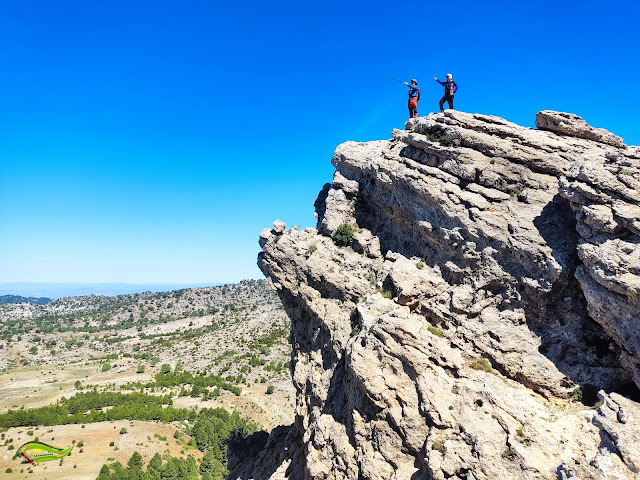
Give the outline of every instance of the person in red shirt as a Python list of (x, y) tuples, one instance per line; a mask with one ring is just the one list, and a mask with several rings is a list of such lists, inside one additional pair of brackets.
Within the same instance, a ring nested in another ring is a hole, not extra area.
[(418, 114), (418, 109), (417, 104), (420, 99), (420, 90), (417, 86), (417, 79), (411, 79), (411, 85), (406, 82), (402, 82), (409, 87), (409, 95), (408, 106), (410, 118), (417, 118)]

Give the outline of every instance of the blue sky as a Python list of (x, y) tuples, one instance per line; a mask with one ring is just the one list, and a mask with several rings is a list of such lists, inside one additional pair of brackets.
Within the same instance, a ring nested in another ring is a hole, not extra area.
[(333, 173), (330, 161), (335, 146), (347, 140), (362, 141), (389, 138), (392, 128), (401, 128), (406, 118), (406, 87), (383, 77), (417, 78), (422, 91), (420, 116), (436, 110), (442, 89), (431, 78), (451, 72), (460, 86), (455, 105), (460, 110), (501, 116), (526, 126), (533, 126), (536, 112), (545, 108), (576, 113), (595, 126), (608, 128), (631, 144), (640, 144), (637, 116), (640, 109), (637, 22), (640, 12), (637, 2), (435, 2), (316, 2), (112, 1), (106, 2), (3, 0), (0, 13), (0, 281), (168, 283), (229, 282), (262, 276), (256, 266), (259, 232), (278, 218), (290, 225), (315, 226), (312, 202)]

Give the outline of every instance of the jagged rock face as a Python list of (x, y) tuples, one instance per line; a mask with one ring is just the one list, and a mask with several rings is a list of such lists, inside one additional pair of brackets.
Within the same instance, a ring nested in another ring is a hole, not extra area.
[(586, 299), (589, 313), (618, 345), (622, 364), (626, 370), (632, 373), (635, 384), (640, 385), (640, 176), (635, 174), (640, 158), (639, 154), (622, 155), (612, 152), (599, 164), (575, 162), (571, 169), (572, 175), (560, 179), (560, 195), (568, 201), (575, 212), (580, 240), (577, 251), (582, 264), (578, 266), (576, 273)]
[[(635, 395), (640, 384), (640, 247), (640, 149), (625, 146), (617, 136), (587, 126), (578, 116), (541, 111), (536, 122), (547, 131), (523, 128), (496, 117), (449, 111), (409, 121), (404, 131), (394, 130), (392, 140), (363, 143), (348, 142), (338, 147), (332, 162), (336, 169), (333, 183), (324, 187), (316, 202), (319, 228), (287, 231), (279, 224), (262, 232), (259, 265), (276, 289), (292, 321), (292, 373), (297, 392), (297, 417), (282, 446), (290, 452), (268, 466), (274, 442), (254, 458), (236, 462), (230, 478), (397, 479), (483, 479), (636, 478), (640, 467), (640, 405), (612, 391)], [(341, 224), (357, 226), (350, 247), (338, 247), (334, 241)], [(586, 404), (594, 404), (597, 389), (601, 405), (593, 410), (574, 400), (579, 393)]]

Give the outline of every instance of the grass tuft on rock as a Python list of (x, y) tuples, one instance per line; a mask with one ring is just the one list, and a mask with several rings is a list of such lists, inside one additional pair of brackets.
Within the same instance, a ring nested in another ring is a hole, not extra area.
[(493, 373), (493, 370), (491, 364), (489, 360), (485, 358), (480, 358), (476, 359), (473, 359), (469, 364), (470, 367), (474, 369), (479, 370), (490, 373)]
[(427, 328), (430, 333), (439, 337), (444, 337), (444, 332), (442, 329), (429, 325)]

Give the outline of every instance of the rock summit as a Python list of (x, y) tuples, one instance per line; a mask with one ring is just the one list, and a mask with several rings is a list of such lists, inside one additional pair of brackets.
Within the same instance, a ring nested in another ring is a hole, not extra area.
[[(292, 378), (297, 391), (295, 424), (252, 439), (251, 448), (231, 456), (231, 478), (400, 480), (431, 479), (636, 479), (640, 470), (640, 260), (640, 148), (625, 145), (621, 138), (567, 113), (544, 111), (536, 115), (536, 129), (524, 128), (499, 117), (450, 111), (408, 121), (404, 130), (394, 130), (391, 140), (341, 144), (331, 160), (336, 169), (332, 184), (325, 185), (316, 200), (317, 228), (287, 230), (282, 221), (261, 233), (258, 264), (279, 295), (292, 323)], [(335, 239), (351, 226), (345, 247)]]

